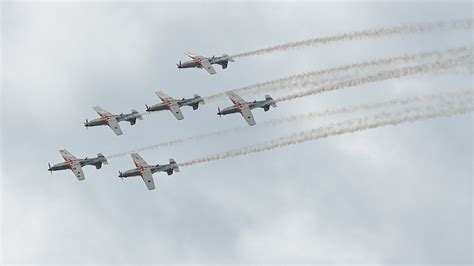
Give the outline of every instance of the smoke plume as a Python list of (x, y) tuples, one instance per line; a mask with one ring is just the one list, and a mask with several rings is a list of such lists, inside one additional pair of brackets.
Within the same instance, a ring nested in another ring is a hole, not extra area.
[(419, 74), (447, 69), (463, 65), (472, 65), (473, 55), (469, 54), (450, 59), (438, 61), (431, 63), (418, 65), (396, 69), (395, 70), (385, 71), (370, 75), (365, 77), (342, 81), (324, 86), (318, 86), (305, 91), (282, 97), (276, 100), (278, 102), (287, 101), (309, 96), (323, 92), (336, 90), (344, 88), (357, 86), (363, 84), (401, 78), (407, 76), (411, 76)]
[(448, 106), (442, 105), (430, 105), (421, 107), (409, 108), (401, 112), (393, 113), (382, 112), (375, 115), (346, 121), (329, 125), (330, 126), (320, 127), (309, 131), (288, 135), (263, 144), (254, 145), (232, 150), (222, 153), (199, 158), (182, 163), (180, 166), (188, 166), (213, 161), (256, 153), (270, 150), (282, 147), (319, 139), (371, 129), (390, 125), (394, 125), (445, 116), (450, 116), (474, 111), (474, 106), (472, 100), (466, 102)]
[(472, 29), (473, 25), (473, 19), (462, 19), (464, 20), (442, 21), (429, 23), (405, 25), (383, 28), (373, 29), (353, 32), (349, 32), (331, 36), (309, 39), (302, 41), (284, 44), (237, 54), (230, 56), (234, 58), (261, 55), (274, 52), (279, 52), (307, 46), (313, 46), (330, 44), (339, 42), (343, 42), (366, 39), (377, 39), (394, 35), (421, 33), (437, 31), (446, 31), (468, 29)]

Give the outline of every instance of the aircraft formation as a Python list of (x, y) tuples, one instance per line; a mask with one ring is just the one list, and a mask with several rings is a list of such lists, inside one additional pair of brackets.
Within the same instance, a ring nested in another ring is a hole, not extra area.
[[(119, 176), (121, 179), (135, 176), (141, 176), (145, 184), (149, 190), (155, 189), (155, 184), (153, 178), (153, 174), (159, 172), (165, 172), (169, 175), (179, 171), (179, 167), (174, 159), (170, 159), (168, 164), (164, 164), (148, 165), (142, 157), (137, 153), (132, 153), (131, 156), (136, 168), (125, 171), (119, 171)], [(262, 108), (266, 112), (272, 107), (277, 107), (276, 103), (271, 96), (266, 95), (264, 100), (246, 101), (234, 92), (226, 92), (233, 105), (222, 109), (218, 108), (217, 115), (221, 116), (234, 113), (240, 113), (250, 127), (256, 124), (251, 110), (257, 108)], [(130, 113), (126, 113), (114, 114), (98, 106), (94, 106), (93, 110), (101, 117), (90, 120), (86, 119), (84, 125), (86, 128), (98, 126), (108, 126), (118, 136), (124, 134), (118, 122), (129, 122), (131, 126), (135, 125), (138, 120), (143, 120), (142, 113), (132, 109)], [(191, 107), (195, 110), (198, 110), (199, 106), (205, 104), (204, 98), (195, 93), (192, 98), (185, 98), (177, 99), (172, 97), (161, 91), (154, 92), (162, 102), (150, 106), (145, 105), (147, 113), (168, 110), (174, 115), (177, 120), (183, 120), (184, 118), (180, 107), (187, 106)], [(107, 159), (100, 153), (94, 158), (89, 158), (79, 159), (64, 149), (59, 151), (65, 162), (59, 163), (52, 166), (48, 164), (50, 172), (69, 169), (74, 173), (79, 181), (84, 180), (85, 178), (82, 167), (88, 165), (96, 166), (96, 169), (100, 169), (103, 164), (108, 164)], [(185, 53), (193, 60), (177, 63), (178, 68), (200, 68), (205, 70), (210, 74), (216, 74), (213, 64), (221, 65), (222, 69), (226, 69), (229, 62), (235, 62), (229, 55), (206, 57), (189, 53)]]
[[(189, 53), (185, 53), (191, 60), (177, 63), (177, 69), (194, 68), (200, 68), (212, 75), (217, 73), (212, 65), (220, 65), (223, 69), (227, 69), (229, 62), (235, 62), (233, 58), (238, 58), (286, 50), (305, 46), (325, 44), (363, 39), (374, 39), (397, 34), (408, 34), (421, 33), (439, 30), (443, 31), (472, 29), (473, 25), (472, 19), (412, 25), (407, 25), (381, 29), (347, 33), (326, 37), (315, 38), (251, 51), (231, 56), (227, 55), (207, 57)], [(388, 71), (384, 71), (360, 78), (335, 83), (323, 89), (326, 91), (333, 90), (349, 86), (354, 86), (368, 82), (379, 81), (427, 72), (435, 69), (440, 70), (462, 64), (470, 55), (463, 55), (460, 49), (460, 56), (425, 64)], [(276, 102), (286, 101), (311, 95), (321, 92), (321, 88), (317, 88), (280, 98), (276, 101), (269, 95), (265, 95), (263, 100), (246, 101), (235, 92), (230, 91), (225, 93), (233, 104), (222, 109), (217, 108), (217, 115), (221, 116), (236, 113), (240, 113), (249, 126), (257, 125), (251, 110), (261, 108), (266, 112), (277, 106)], [(138, 153), (130, 151), (135, 168), (125, 171), (119, 171), (118, 177), (122, 179), (134, 176), (141, 176), (143, 181), (149, 190), (155, 189), (153, 174), (159, 172), (165, 172), (169, 175), (179, 171), (179, 165), (174, 159), (170, 159), (168, 164), (149, 165)], [(195, 93), (191, 98), (177, 99), (169, 96), (161, 91), (154, 92), (162, 102), (149, 106), (145, 104), (147, 113), (169, 110), (177, 120), (183, 120), (184, 116), (180, 107), (187, 106), (191, 107), (194, 111), (198, 110), (200, 105), (205, 104), (205, 99)], [(142, 113), (132, 109), (130, 113), (113, 114), (98, 106), (94, 106), (93, 110), (97, 112), (100, 117), (92, 120), (86, 120), (84, 124), (86, 128), (98, 126), (109, 126), (114, 133), (118, 136), (123, 134), (119, 122), (129, 122), (132, 127), (139, 120), (143, 120)], [(106, 157), (100, 153), (95, 157), (81, 159), (77, 158), (66, 150), (62, 148), (59, 152), (65, 161), (52, 166), (48, 164), (50, 172), (70, 169), (79, 180), (85, 179), (82, 167), (91, 165), (100, 170), (103, 164), (108, 164)], [(300, 133), (290, 141), (285, 137), (277, 140), (279, 145), (271, 143), (271, 145), (246, 148), (224, 153), (221, 155), (206, 157), (182, 163), (181, 167), (201, 162), (231, 157), (269, 149), (320, 137), (317, 131), (312, 131)], [(364, 124), (349, 128), (343, 128), (338, 131), (330, 131), (330, 134), (338, 134), (385, 125), (398, 123), (423, 118), (423, 115), (411, 117), (404, 117), (390, 120)], [(374, 61), (370, 63), (350, 65), (347, 69), (357, 69), (364, 65), (373, 65)], [(409, 62), (408, 58), (402, 57), (392, 62), (400, 61)], [(325, 133), (321, 136), (327, 137), (329, 133)], [(427, 55), (414, 56), (421, 58)], [(434, 113), (425, 116), (433, 117)], [(355, 121), (360, 124), (360, 119)], [(109, 158), (114, 158), (112, 154)]]

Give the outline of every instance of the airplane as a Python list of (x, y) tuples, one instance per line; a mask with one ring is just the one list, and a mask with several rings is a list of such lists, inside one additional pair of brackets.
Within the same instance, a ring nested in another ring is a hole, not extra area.
[(171, 97), (160, 91), (154, 93), (161, 99), (163, 103), (157, 104), (150, 106), (146, 106), (146, 111), (149, 112), (165, 110), (170, 110), (172, 114), (176, 117), (177, 120), (181, 120), (184, 119), (183, 115), (180, 109), (181, 106), (191, 106), (194, 111), (198, 109), (200, 103), (205, 104), (204, 100), (198, 95), (195, 93), (193, 98), (182, 98), (181, 100), (175, 99)]
[(119, 171), (119, 177), (123, 179), (128, 177), (135, 176), (141, 176), (146, 185), (149, 190), (155, 189), (155, 186), (152, 174), (162, 171), (163, 172), (167, 172), (168, 175), (172, 175), (174, 170), (174, 172), (179, 172), (179, 168), (177, 163), (172, 159), (169, 160), (169, 164), (162, 165), (156, 164), (158, 165), (148, 165), (138, 153), (132, 153), (131, 156), (135, 164), (136, 168), (123, 172)]
[(265, 112), (269, 110), (270, 106), (274, 108), (277, 106), (274, 100), (268, 95), (265, 96), (266, 100), (247, 102), (235, 93), (233, 92), (228, 92), (226, 93), (234, 105), (221, 110), (218, 106), (218, 116), (239, 112), (243, 116), (247, 123), (251, 126), (255, 125), (256, 123), (252, 114), (251, 110), (255, 108), (263, 108)]
[(97, 154), (97, 157), (93, 158), (89, 158), (79, 159), (67, 151), (64, 149), (59, 151), (63, 158), (64, 158), (65, 162), (59, 163), (52, 166), (48, 163), (49, 169), (47, 170), (51, 172), (55, 171), (69, 169), (73, 171), (79, 181), (86, 179), (82, 170), (82, 167), (86, 165), (92, 165), (96, 167), (96, 169), (100, 169), (102, 166), (102, 164), (108, 164), (108, 162), (104, 155), (100, 153)]
[(90, 121), (86, 120), (84, 124), (86, 128), (96, 126), (104, 125), (108, 125), (113, 131), (117, 135), (122, 135), (123, 133), (118, 123), (122, 121), (128, 121), (131, 125), (135, 125), (137, 119), (144, 120), (140, 113), (132, 109), (131, 113), (125, 114), (121, 113), (120, 115), (114, 115), (98, 106), (94, 106), (93, 108), (100, 116), (100, 118), (94, 119)]
[(187, 61), (183, 63), (182, 64), (180, 60), (177, 65), (178, 69), (185, 68), (202, 68), (208, 72), (210, 74), (216, 74), (216, 72), (212, 65), (213, 64), (217, 64), (221, 65), (222, 69), (226, 69), (228, 64), (228, 62), (235, 62), (233, 58), (228, 55), (225, 54), (221, 56), (215, 57), (217, 56), (208, 57), (192, 54), (188, 52), (189, 53), (184, 53), (192, 59), (191, 61)]

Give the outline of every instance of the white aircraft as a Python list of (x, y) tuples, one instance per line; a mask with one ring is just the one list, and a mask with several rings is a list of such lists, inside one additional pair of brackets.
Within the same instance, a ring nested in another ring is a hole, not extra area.
[(175, 99), (167, 95), (163, 91), (158, 91), (154, 93), (161, 99), (162, 103), (150, 106), (146, 106), (146, 111), (151, 112), (165, 110), (170, 110), (172, 114), (176, 117), (177, 120), (181, 120), (184, 118), (182, 113), (180, 109), (181, 106), (192, 106), (193, 110), (197, 110), (200, 104), (204, 104), (204, 101), (199, 95), (195, 94), (193, 98), (182, 98), (181, 100)]
[(82, 167), (86, 165), (92, 165), (96, 167), (96, 169), (100, 169), (102, 166), (102, 164), (108, 164), (107, 159), (100, 153), (97, 154), (97, 157), (93, 158), (89, 158), (79, 159), (77, 158), (69, 152), (64, 149), (59, 151), (65, 162), (59, 163), (52, 166), (48, 163), (49, 167), (48, 171), (52, 172), (55, 171), (69, 169), (74, 173), (79, 181), (86, 179), (83, 172)]
[(135, 125), (137, 119), (144, 120), (140, 113), (135, 110), (132, 110), (131, 113), (125, 114), (114, 115), (109, 112), (98, 106), (94, 106), (93, 108), (100, 116), (100, 118), (94, 119), (89, 122), (86, 118), (85, 127), (90, 127), (104, 125), (108, 125), (113, 131), (117, 135), (122, 135), (123, 133), (118, 123), (118, 122), (125, 121), (129, 122), (131, 125)]
[(179, 168), (177, 163), (172, 159), (169, 160), (169, 164), (162, 165), (156, 164), (158, 165), (148, 165), (138, 153), (132, 153), (131, 156), (135, 164), (136, 168), (123, 172), (119, 172), (119, 177), (123, 179), (124, 178), (134, 176), (141, 176), (148, 189), (151, 190), (155, 189), (155, 186), (152, 174), (160, 171), (165, 172), (169, 175), (171, 175), (175, 172), (179, 172)]
[(277, 106), (274, 100), (268, 95), (265, 96), (265, 100), (258, 101), (248, 102), (243, 99), (235, 93), (231, 91), (226, 93), (234, 105), (223, 109), (218, 108), (218, 116), (234, 113), (240, 113), (249, 125), (252, 126), (256, 124), (255, 120), (252, 114), (251, 110), (255, 108), (262, 108), (265, 112), (269, 110), (270, 106), (274, 108)]
[(216, 72), (212, 65), (213, 64), (220, 64), (223, 69), (227, 69), (228, 62), (234, 62), (233, 58), (228, 55), (225, 54), (221, 56), (215, 57), (217, 56), (207, 57), (206, 57), (189, 53), (184, 53), (188, 56), (193, 60), (182, 63), (181, 60), (178, 65), (177, 63), (178, 69), (185, 68), (201, 68), (205, 70), (210, 74), (216, 74)]

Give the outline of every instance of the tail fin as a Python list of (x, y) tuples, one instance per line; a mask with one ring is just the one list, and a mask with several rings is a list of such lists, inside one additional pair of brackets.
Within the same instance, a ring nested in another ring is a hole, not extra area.
[(180, 170), (179, 171), (179, 167), (178, 165), (174, 159), (169, 159), (169, 163), (172, 165), (173, 169), (175, 172), (179, 172)]
[(108, 164), (108, 162), (106, 158), (102, 153), (98, 153), (97, 155), (99, 159), (100, 157), (102, 159), (102, 163), (104, 164)]
[(275, 102), (271, 96), (267, 95), (265, 97), (267, 101), (272, 101), (270, 105), (274, 108), (277, 107), (277, 106)]
[(131, 112), (137, 114), (138, 114), (137, 119), (142, 120), (143, 120), (143, 118), (139, 112), (134, 109), (132, 109)]

